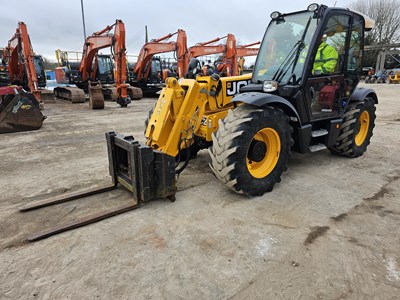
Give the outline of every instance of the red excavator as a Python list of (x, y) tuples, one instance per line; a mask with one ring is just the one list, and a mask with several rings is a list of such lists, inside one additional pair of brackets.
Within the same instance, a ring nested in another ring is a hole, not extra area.
[[(82, 59), (82, 52), (70, 51), (63, 51), (58, 48), (55, 52), (58, 63), (58, 67), (55, 69), (56, 81), (58, 85), (62, 84), (67, 86), (59, 86), (54, 89), (55, 96), (58, 98), (70, 101), (73, 103), (85, 103), (85, 89), (87, 92), (87, 86), (82, 81), (82, 75), (80, 72), (80, 63)], [(76, 87), (72, 86), (68, 85), (76, 85)]]
[[(214, 39), (207, 42), (197, 44), (193, 46), (188, 49), (189, 55), (189, 59), (196, 58), (200, 56), (210, 55), (215, 54), (223, 54), (224, 58), (221, 62), (219, 72), (222, 73), (222, 72), (227, 76), (236, 76), (238, 71), (237, 70), (236, 42), (234, 34), (229, 34), (223, 37)], [(223, 44), (213, 45), (217, 42), (225, 38), (227, 43)], [(206, 75), (207, 70), (204, 70)]]
[[(131, 87), (126, 83), (127, 77), (125, 35), (126, 35), (124, 23), (120, 20), (116, 20), (114, 24), (110, 25), (86, 38), (83, 49), (82, 57), (80, 62), (79, 69), (81, 80), (77, 86), (89, 91), (89, 106), (93, 109), (100, 109), (104, 108), (104, 96), (103, 91), (105, 90), (115, 96), (117, 103), (123, 107), (125, 107), (130, 103), (131, 99), (138, 100), (142, 98), (143, 94), (140, 88)], [(77, 88), (71, 87), (55, 87), (55, 96), (76, 102)], [(59, 81), (69, 76), (69, 80), (75, 83), (79, 82), (79, 76), (75, 78), (71, 78), (71, 73), (67, 71), (71, 69), (71, 64), (56, 68), (56, 75)], [(98, 54), (98, 51), (110, 46), (112, 55), (104, 55)], [(114, 71), (111, 57), (114, 59), (116, 68)], [(114, 34), (110, 33), (114, 27)], [(78, 98), (83, 98), (80, 94)], [(115, 81), (115, 87), (112, 85)]]
[[(225, 76), (234, 76), (241, 75), (244, 62), (243, 57), (246, 56), (256, 56), (258, 53), (258, 48), (248, 48), (261, 43), (259, 41), (251, 44), (246, 45), (236, 46), (236, 40), (234, 35), (230, 34), (223, 37), (214, 39), (210, 41), (203, 43), (199, 43), (189, 48), (189, 58), (196, 58), (200, 56), (215, 54), (222, 54), (223, 58), (218, 62), (216, 63), (215, 67), (220, 75)], [(211, 66), (204, 66), (203, 69), (204, 75), (207, 75), (207, 71), (209, 74)], [(226, 37), (226, 43), (224, 44), (213, 45), (213, 43), (217, 42)]]
[(8, 45), (3, 50), (3, 63), (6, 67), (9, 77), (9, 82), (8, 84), (21, 86), (35, 95), (39, 102), (42, 103), (42, 98), (46, 98), (50, 95), (52, 99), (52, 94), (50, 91), (43, 89), (46, 85), (46, 78), (44, 69), (43, 58), (39, 55), (35, 55), (32, 46), (26, 24), (23, 22), (19, 22), (14, 36), (8, 41)]
[[(145, 43), (140, 52), (136, 64), (133, 66), (129, 82), (132, 85), (142, 88), (143, 91), (153, 92), (162, 88), (163, 77), (160, 59), (154, 56), (157, 54), (171, 52), (176, 52), (177, 68), (177, 77), (183, 77), (188, 65), (188, 60), (187, 39), (186, 32), (180, 28), (178, 31), (167, 35), (158, 39), (154, 39), (147, 43)], [(167, 42), (165, 41), (174, 36), (176, 35), (176, 41)]]
[[(41, 56), (35, 56), (32, 47), (28, 33), (26, 23), (19, 22), (15, 34), (9, 41), (7, 47), (3, 49), (2, 58), (3, 72), (7, 73), (4, 77), (7, 81), (2, 80), (2, 85), (9, 85), (0, 88), (0, 133), (35, 130), (41, 128), (45, 118), (39, 109), (44, 106), (40, 96), (44, 95), (46, 90), (39, 90), (39, 84), (37, 70), (39, 68), (42, 82), (46, 85)], [(23, 90), (28, 89), (30, 93)]]
[(238, 63), (238, 75), (242, 75), (244, 71), (244, 65), (245, 61), (244, 57), (247, 56), (254, 56), (258, 55), (259, 48), (249, 48), (252, 46), (258, 45), (262, 43), (259, 41), (257, 42), (245, 45), (238, 46), (236, 50), (236, 54), (238, 58), (239, 56)]
[[(68, 51), (57, 49), (55, 52), (58, 63), (58, 67), (55, 69), (56, 75), (56, 80), (57, 84), (62, 84), (65, 88), (56, 87), (55, 91), (57, 98), (71, 101), (73, 103), (81, 103), (85, 102), (85, 92), (88, 93), (88, 82), (84, 82), (82, 79), (82, 74), (80, 71), (80, 66), (82, 59), (82, 52), (74, 51)], [(114, 74), (114, 64), (112, 56), (107, 54), (97, 54), (97, 63), (96, 80), (101, 82), (104, 100), (116, 101), (118, 96), (115, 85)], [(77, 88), (68, 86), (70, 85), (76, 85)]]

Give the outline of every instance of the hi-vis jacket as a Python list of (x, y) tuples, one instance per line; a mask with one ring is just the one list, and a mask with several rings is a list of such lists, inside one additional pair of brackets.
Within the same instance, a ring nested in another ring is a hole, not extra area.
[(338, 61), (338, 54), (334, 47), (322, 41), (318, 48), (314, 63), (312, 72), (315, 73), (315, 71), (318, 71), (323, 74), (330, 74), (334, 72), (336, 65)]

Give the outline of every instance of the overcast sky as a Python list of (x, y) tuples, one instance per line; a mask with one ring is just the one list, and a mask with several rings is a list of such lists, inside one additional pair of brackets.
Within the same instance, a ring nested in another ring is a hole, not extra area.
[[(240, 44), (247, 44), (261, 40), (270, 19), (269, 15), (272, 11), (289, 12), (306, 9), (312, 1), (298, 0), (280, 0), (276, 1), (260, 0), (233, 0), (227, 1), (219, 0), (187, 1), (181, 0), (147, 0), (143, 1), (131, 0), (113, 0), (109, 1), (99, 0), (83, 0), (86, 29), (87, 36), (100, 30), (120, 19), (125, 23), (126, 31), (126, 43), (128, 54), (137, 55), (144, 43), (144, 26), (148, 25), (149, 39), (158, 38), (177, 31), (177, 29), (184, 29), (187, 34), (189, 47), (199, 42), (203, 42), (232, 33)], [(83, 31), (81, 7), (81, 0), (14, 0), (3, 3), (0, 12), (0, 47), (5, 47), (9, 39), (14, 35), (18, 22), (22, 21), (26, 23), (35, 53), (40, 54), (51, 60), (55, 60), (55, 49), (78, 51), (82, 51), (83, 43)], [(353, 1), (347, 0), (325, 0), (324, 4), (331, 6), (346, 7)]]

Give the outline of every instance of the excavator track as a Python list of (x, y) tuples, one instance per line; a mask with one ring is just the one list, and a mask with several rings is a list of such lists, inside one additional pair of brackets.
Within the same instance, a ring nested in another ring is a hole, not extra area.
[(83, 90), (79, 88), (75, 87), (55, 87), (54, 90), (54, 96), (59, 99), (71, 101), (73, 103), (84, 103), (85, 101), (85, 94)]
[(131, 100), (139, 100), (143, 98), (143, 93), (142, 89), (135, 87), (131, 87), (133, 86), (129, 87), (128, 88), (128, 93)]
[(103, 84), (103, 92), (104, 100), (113, 101), (111, 102), (116, 102), (118, 95), (116, 87), (105, 87)]
[(40, 89), (40, 96), (42, 101), (45, 102), (54, 102), (54, 95), (53, 91), (50, 90)]

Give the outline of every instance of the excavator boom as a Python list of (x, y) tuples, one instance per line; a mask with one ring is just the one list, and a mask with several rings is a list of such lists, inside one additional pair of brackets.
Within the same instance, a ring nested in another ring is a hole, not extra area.
[[(87, 83), (89, 94), (89, 104), (92, 109), (100, 109), (104, 108), (104, 87), (96, 82), (98, 74), (98, 63), (101, 58), (104, 61), (110, 59), (102, 55), (98, 54), (99, 50), (110, 47), (112, 51), (116, 69), (114, 73), (111, 70), (109, 75), (107, 75), (107, 81), (113, 82), (115, 80), (116, 87), (107, 87), (106, 91), (113, 98), (112, 94), (116, 93), (116, 102), (125, 108), (130, 103), (131, 99), (136, 100), (141, 99), (143, 95), (141, 90), (135, 87), (131, 87), (126, 83), (127, 77), (126, 54), (126, 47), (125, 43), (126, 33), (124, 24), (121, 20), (117, 20), (114, 24), (110, 25), (86, 38), (83, 48), (82, 56), (80, 62), (79, 71), (81, 75), (80, 81), (83, 86)], [(57, 87), (54, 92), (59, 96), (65, 94), (65, 98), (69, 98), (74, 102), (73, 96), (77, 93), (75, 88), (71, 88)], [(68, 64), (68, 56), (63, 52), (58, 50), (56, 51), (60, 66), (57, 74), (64, 74), (63, 68)], [(58, 77), (63, 80), (63, 75)], [(110, 32), (114, 28), (114, 33)]]
[[(234, 76), (238, 76), (237, 66), (236, 43), (236, 39), (233, 34), (229, 34), (223, 37), (214, 39), (207, 42), (197, 44), (193, 46), (188, 49), (189, 55), (189, 59), (194, 58), (201, 56), (207, 55), (218, 54), (220, 53), (224, 55), (224, 59), (223, 62), (226, 67), (225, 73), (229, 76), (233, 75)], [(212, 44), (225, 38), (226, 38), (226, 44), (210, 45)]]
[[(86, 38), (83, 49), (82, 58), (80, 65), (80, 71), (82, 75), (82, 81), (89, 81), (89, 96), (90, 106), (93, 108), (104, 108), (104, 100), (102, 87), (98, 85), (92, 85), (92, 81), (94, 81), (97, 73), (98, 59), (97, 54), (99, 50), (109, 47), (112, 47), (116, 64), (116, 77), (115, 79), (118, 96), (117, 101), (121, 106), (126, 106), (130, 103), (130, 99), (128, 96), (128, 84), (126, 84), (126, 58), (125, 35), (125, 25), (121, 20), (117, 20), (114, 24), (106, 27), (102, 30), (94, 33), (90, 36)], [(113, 35), (109, 34), (113, 27), (115, 31)]]
[[(6, 76), (7, 81), (2, 84), (14, 84), (0, 88), (0, 133), (35, 130), (42, 127), (45, 116), (41, 113), (40, 109), (44, 107), (41, 98), (41, 91), (39, 88), (38, 78), (35, 67), (35, 60), (42, 57), (35, 56), (32, 47), (28, 33), (26, 24), (20, 21), (15, 33), (3, 50), (2, 61), (7, 65), (8, 76)], [(30, 93), (24, 91), (23, 88), (30, 90)]]
[[(43, 106), (42, 97), (47, 99), (50, 93), (46, 93), (48, 90), (39, 90), (39, 85), (38, 78), (40, 75), (45, 86), (45, 79), (43, 74), (37, 74), (37, 71), (35, 67), (35, 60), (42, 60), (41, 57), (34, 54), (27, 28), (27, 25), (23, 22), (19, 22), (15, 34), (9, 41), (7, 46), (3, 50), (3, 57), (8, 66), (8, 70), (10, 78), (10, 83), (20, 85), (29, 90)], [(44, 72), (42, 67), (41, 72)], [(50, 97), (52, 99), (52, 92)]]
[(237, 47), (236, 52), (237, 57), (251, 56), (255, 56), (258, 55), (259, 48), (249, 48), (252, 46), (261, 44), (261, 42), (260, 41), (246, 45), (240, 46)]
[[(137, 80), (139, 81), (143, 79), (147, 80), (150, 70), (147, 66), (151, 60), (153, 56), (157, 54), (176, 51), (177, 60), (178, 66), (178, 76), (182, 78), (188, 67), (187, 35), (185, 31), (180, 28), (177, 32), (169, 34), (163, 37), (158, 39), (154, 39), (144, 45), (141, 50), (136, 64), (133, 71), (137, 76)], [(170, 38), (175, 35), (177, 35), (177, 38), (175, 42), (162, 42)]]

